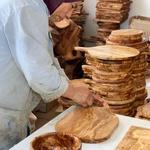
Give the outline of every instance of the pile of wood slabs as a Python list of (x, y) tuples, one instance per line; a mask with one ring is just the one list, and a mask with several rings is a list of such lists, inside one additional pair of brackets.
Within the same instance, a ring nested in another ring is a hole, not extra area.
[(136, 93), (136, 97), (135, 108), (144, 104), (144, 101), (147, 96), (146, 85), (146, 80), (145, 76), (147, 65), (146, 56), (145, 54), (148, 50), (147, 40), (146, 42), (143, 38), (143, 31), (134, 29), (122, 29), (120, 30), (112, 31), (112, 32), (108, 39), (106, 43), (109, 45), (117, 45), (115, 44), (126, 46), (132, 47), (137, 49), (140, 51), (140, 55), (137, 57), (136, 58), (133, 67), (133, 71), (132, 73), (133, 75)]
[(130, 20), (130, 25), (129, 23), (130, 28), (135, 29), (142, 30), (144, 33), (144, 38), (148, 41), (149, 49), (148, 53), (147, 54), (147, 59), (148, 65), (147, 72), (149, 76), (150, 72), (150, 17), (138, 16), (133, 16)]
[(80, 36), (79, 35), (80, 41), (79, 45), (83, 45), (83, 39), (84, 25), (86, 21), (87, 14), (84, 9), (84, 0), (80, 0), (80, 1), (74, 3), (75, 5), (74, 11), (73, 12), (71, 16), (71, 18), (75, 23), (81, 27)]
[(99, 41), (104, 42), (105, 42), (107, 38), (110, 34), (112, 30), (115, 30), (120, 28), (120, 24), (125, 21), (128, 17), (130, 8), (131, 1), (129, 0), (99, 0), (96, 6), (96, 18), (98, 26), (98, 32), (97, 34)]
[(86, 19), (86, 15), (87, 15), (84, 9), (84, 0), (81, 0), (75, 3), (76, 5), (73, 12), (71, 16), (71, 19), (77, 24), (81, 26), (83, 26), (84, 22), (85, 24)]
[(81, 47), (77, 47), (75, 48), (76, 50), (85, 51), (89, 54), (87, 55), (86, 56), (86, 65), (83, 66), (83, 69), (88, 80), (85, 82), (90, 85), (90, 89), (91, 89), (96, 93), (102, 97), (109, 105), (112, 112), (124, 115), (127, 115), (132, 116), (134, 113), (134, 106), (136, 95), (135, 86), (133, 78), (134, 65), (133, 65), (137, 56), (139, 55), (139, 51), (136, 49), (128, 47), (111, 45), (107, 45), (105, 46), (101, 46), (86, 48)]

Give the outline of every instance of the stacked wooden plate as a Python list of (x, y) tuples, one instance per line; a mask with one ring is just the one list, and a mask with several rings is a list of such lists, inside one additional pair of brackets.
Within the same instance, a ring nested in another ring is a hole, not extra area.
[(145, 53), (149, 50), (148, 49), (147, 41), (144, 41), (143, 38), (143, 31), (134, 29), (121, 29), (123, 30), (119, 30), (113, 31), (106, 42), (106, 43), (110, 45), (114, 45), (116, 44), (126, 46), (133, 47), (139, 50), (140, 52), (140, 54), (137, 58), (136, 56), (135, 62), (133, 68), (133, 72), (134, 82), (136, 90), (136, 100), (135, 107), (137, 107), (144, 104), (144, 101), (147, 96), (146, 85), (145, 74), (147, 66), (146, 57)]
[(73, 4), (75, 4), (75, 7), (71, 17), (72, 20), (78, 24), (78, 25), (83, 26), (84, 22), (85, 24), (86, 19), (86, 15), (87, 15), (84, 9), (84, 0), (81, 0), (79, 1)]
[(84, 48), (80, 47), (76, 48), (76, 50), (83, 50), (87, 52), (88, 54), (86, 58), (86, 61), (87, 65), (83, 67), (86, 74), (91, 80), (88, 80), (90, 87), (94, 92), (98, 94), (105, 100), (106, 100), (109, 105), (112, 112), (124, 115), (128, 115), (132, 116), (133, 112), (133, 105), (135, 101), (135, 85), (132, 77), (132, 73), (134, 68), (134, 62), (135, 58), (139, 55), (139, 51), (137, 49), (121, 46), (109, 45), (105, 45), (107, 46), (100, 46), (88, 48)]
[[(150, 37), (149, 39), (150, 35), (150, 27), (149, 29), (150, 25), (150, 17), (136, 16), (132, 16), (134, 17), (131, 17), (129, 24), (130, 28), (134, 29), (138, 29), (144, 31), (144, 38), (148, 40), (149, 41), (150, 41)], [(150, 48), (147, 54), (147, 60), (148, 64), (147, 73), (148, 77), (150, 74)]]
[(120, 23), (121, 23), (127, 19), (128, 17), (129, 12), (130, 8), (131, 1), (129, 0), (99, 0), (96, 6), (96, 18), (99, 29), (98, 27), (98, 36), (99, 40), (105, 42), (107, 38), (110, 34), (112, 30), (115, 30), (120, 28)]

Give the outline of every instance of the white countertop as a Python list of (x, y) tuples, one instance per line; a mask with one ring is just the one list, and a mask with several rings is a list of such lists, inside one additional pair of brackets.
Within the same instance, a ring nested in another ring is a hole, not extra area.
[[(148, 121), (132, 118), (124, 116), (122, 116), (118, 115), (119, 119), (119, 126), (114, 133), (110, 139), (102, 143), (96, 144), (83, 144), (82, 146), (82, 150), (115, 150), (116, 146), (118, 145), (120, 141), (124, 136), (128, 130), (132, 125), (141, 127), (150, 128), (150, 121)], [(12, 148), (9, 150), (29, 150), (30, 148), (30, 143), (34, 137), (35, 137), (48, 132), (52, 132), (56, 130), (54, 129), (56, 122), (62, 118), (64, 116), (74, 109), (74, 107), (72, 107), (61, 114), (57, 117), (55, 118), (44, 126), (35, 132), (24, 140), (20, 142), (20, 143), (16, 145)]]

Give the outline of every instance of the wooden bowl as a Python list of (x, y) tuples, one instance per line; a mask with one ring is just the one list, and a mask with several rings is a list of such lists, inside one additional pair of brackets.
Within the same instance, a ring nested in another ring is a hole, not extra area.
[(50, 150), (54, 149), (61, 150), (81, 150), (81, 145), (82, 145), (80, 140), (76, 137), (71, 135), (62, 134), (58, 133), (53, 132), (55, 133), (48, 133), (35, 138), (31, 143), (31, 150)]

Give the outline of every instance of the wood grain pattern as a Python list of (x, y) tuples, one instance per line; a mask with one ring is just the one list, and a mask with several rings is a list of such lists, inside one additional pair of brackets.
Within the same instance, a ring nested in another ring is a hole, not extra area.
[(120, 101), (116, 101), (116, 99), (110, 99), (112, 100), (103, 99), (110, 105), (116, 105), (114, 106), (122, 105), (131, 104), (135, 101), (135, 97), (130, 98), (132, 99), (124, 100), (123, 99)]
[(130, 29), (119, 29), (121, 30), (116, 30), (111, 32), (111, 34), (108, 39), (109, 39), (109, 41), (117, 43), (121, 43), (128, 44), (141, 42), (143, 38), (142, 39), (143, 32), (142, 30)]
[(89, 47), (75, 47), (75, 50), (78, 51), (84, 51), (88, 53), (89, 55), (98, 59), (107, 60), (125, 60), (133, 58), (139, 55), (139, 51), (136, 49), (128, 47), (123, 46), (105, 45), (107, 46), (103, 46)]
[(96, 19), (98, 27), (97, 36), (97, 44), (105, 44), (107, 39), (113, 30), (116, 30), (120, 28), (120, 24), (127, 19), (129, 14), (131, 1), (129, 0), (98, 0), (96, 6)]
[[(147, 54), (149, 52), (148, 41), (147, 40), (143, 40), (137, 43), (126, 43), (120, 42), (119, 45), (131, 47), (138, 49), (140, 52), (140, 53)], [(118, 45), (118, 43), (117, 42), (113, 42), (108, 39), (106, 41), (107, 45)]]
[(145, 119), (150, 119), (150, 103), (146, 104), (137, 108), (137, 112), (136, 116), (138, 117), (147, 118)]
[(113, 10), (119, 10), (117, 11), (123, 10), (129, 8), (131, 2), (129, 1), (121, 3), (107, 2), (108, 1), (104, 2), (99, 2), (96, 6), (98, 10), (99, 8), (102, 9), (107, 9), (110, 10), (108, 9)]
[(69, 26), (71, 22), (72, 21), (68, 19), (64, 19), (58, 22), (54, 22), (55, 26), (60, 29), (63, 29)]
[(116, 30), (111, 33), (112, 36), (116, 36), (116, 37), (120, 38), (124, 37), (122, 38), (127, 37), (125, 38), (134, 37), (138, 37), (136, 36), (140, 37), (139, 36), (141, 37), (143, 35), (143, 31), (142, 30), (130, 29), (119, 29), (121, 30)]
[(133, 89), (134, 89), (134, 84), (132, 83), (134, 83), (132, 79), (131, 79), (127, 81), (126, 80), (126, 84), (122, 83), (113, 83), (115, 84), (107, 83), (98, 83), (93, 81), (91, 84), (91, 87), (95, 89), (97, 91), (113, 92), (117, 92), (116, 91), (120, 93), (121, 92), (129, 91)]
[(150, 129), (143, 128), (139, 127), (132, 126), (127, 133), (116, 149), (117, 150), (149, 150), (150, 148)]
[[(146, 57), (148, 50), (148, 44), (146, 40), (143, 40), (143, 32), (142, 30), (132, 29), (123, 29), (119, 30), (113, 31), (112, 32), (111, 34), (106, 42), (109, 45), (114, 45), (116, 44), (125, 46), (129, 46), (135, 48), (136, 48), (140, 51), (140, 55), (137, 56), (134, 60), (132, 68), (132, 75), (134, 80), (134, 84), (136, 93), (135, 104), (134, 103), (135, 108), (141, 104), (145, 103), (144, 102), (144, 100), (146, 93), (146, 89), (145, 91), (146, 83), (145, 74), (147, 67)], [(143, 97), (143, 101), (142, 99)]]
[[(135, 55), (135, 56), (130, 58), (131, 54), (127, 59), (126, 55), (125, 58), (122, 54), (122, 49), (117, 46), (111, 47), (110, 45), (109, 50), (110, 48), (110, 52), (107, 48), (109, 47), (106, 46), (99, 46), (97, 50), (97, 56), (91, 55), (90, 53), (86, 55), (86, 61), (93, 71), (89, 72), (90, 78), (92, 77), (92, 82), (89, 83), (90, 87), (91, 90), (95, 93), (101, 96), (110, 106), (110, 108), (112, 112), (124, 115), (133, 115), (134, 111), (133, 103), (135, 100), (135, 96), (136, 92), (140, 93), (144, 90), (143, 89), (139, 91), (135, 91), (135, 86), (133, 78), (132, 80), (133, 74), (132, 76), (133, 71), (135, 65), (139, 67), (139, 63), (134, 65), (134, 61), (139, 56)], [(81, 49), (86, 51), (86, 52), (93, 51), (93, 47), (88, 51), (88, 48), (84, 49), (81, 48), (83, 47), (76, 48), (79, 50)], [(144, 67), (144, 62), (140, 63), (140, 67), (143, 69), (142, 67)], [(84, 70), (85, 73), (88, 77), (88, 70)], [(114, 54), (112, 53), (116, 52), (116, 47), (118, 48), (118, 52)], [(109, 56), (110, 56), (110, 58), (104, 57), (105, 54)], [(123, 50), (123, 53), (127, 53), (129, 52)], [(104, 49), (101, 51), (101, 47)], [(114, 59), (118, 55), (117, 59)], [(104, 47), (107, 47), (105, 50), (105, 48)], [(128, 47), (124, 47), (127, 48), (128, 50)], [(113, 47), (114, 49), (111, 48)], [(121, 54), (122, 56), (120, 57)]]
[(66, 135), (58, 133), (47, 133), (47, 134), (37, 137), (32, 141), (31, 146), (31, 150), (80, 150), (81, 148), (81, 142), (77, 137), (70, 135)]
[(92, 79), (98, 81), (96, 82), (107, 83), (118, 83), (123, 82), (128, 79), (131, 78), (131, 73), (132, 75), (131, 71), (125, 72), (109, 72), (99, 71), (95, 70), (92, 74)]
[(108, 139), (112, 134), (118, 125), (119, 121), (116, 115), (112, 114), (108, 109), (101, 107), (91, 107), (87, 108), (78, 108), (69, 114), (60, 121), (57, 123), (55, 127), (57, 132), (64, 133), (72, 134), (76, 136), (81, 139), (82, 142), (95, 143), (104, 141)]
[[(117, 72), (115, 71), (122, 72), (127, 72), (132, 69), (133, 61), (134, 60), (122, 60), (118, 61), (114, 60), (116, 61), (108, 60), (102, 60), (91, 57), (88, 55), (86, 55), (86, 63), (89, 65), (95, 66), (97, 70), (109, 72)], [(144, 59), (143, 62), (139, 62), (142, 63), (146, 62), (145, 61)]]

